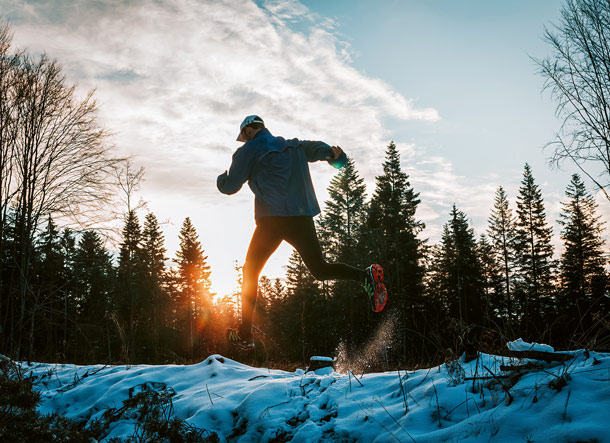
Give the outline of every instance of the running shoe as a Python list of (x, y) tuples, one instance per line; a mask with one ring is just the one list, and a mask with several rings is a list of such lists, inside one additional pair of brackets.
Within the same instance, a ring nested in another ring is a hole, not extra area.
[(383, 270), (381, 266), (377, 264), (373, 264), (365, 270), (366, 275), (364, 285), (366, 291), (370, 302), (371, 307), (374, 312), (381, 312), (386, 305), (388, 296), (386, 287), (383, 282), (384, 278)]
[(230, 328), (228, 331), (228, 339), (230, 343), (239, 348), (245, 351), (249, 351), (254, 349), (255, 345), (252, 334), (246, 337), (241, 336), (238, 329), (234, 329)]

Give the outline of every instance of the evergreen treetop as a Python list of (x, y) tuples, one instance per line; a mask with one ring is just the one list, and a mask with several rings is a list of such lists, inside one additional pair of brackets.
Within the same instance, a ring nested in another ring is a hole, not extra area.
[(347, 163), (332, 180), (328, 189), (330, 199), (325, 202), (326, 208), (324, 215), (320, 218), (321, 233), (324, 238), (328, 252), (334, 260), (343, 260), (350, 261), (355, 255), (354, 248), (361, 234), (366, 217), (366, 186), (363, 179), (358, 175), (352, 159), (348, 158)]
[(393, 224), (398, 231), (406, 228), (416, 234), (425, 228), (423, 222), (418, 222), (414, 219), (417, 206), (420, 202), (419, 196), (410, 185), (407, 174), (402, 169), (400, 163), (400, 155), (393, 140), (388, 146), (386, 152), (386, 158), (383, 164), (384, 174), (376, 177), (376, 187), (371, 202), (371, 223), (389, 228)]
[(164, 246), (164, 237), (156, 217), (153, 213), (149, 213), (146, 217), (142, 234), (142, 245), (144, 265), (148, 275), (158, 282), (165, 267), (165, 256), (166, 250)]
[(515, 225), (516, 221), (509, 206), (509, 202), (505, 191), (501, 185), (497, 190), (491, 215), (488, 221), (488, 227), (487, 231), (490, 241), (490, 251), (501, 269), (503, 280), (502, 294), (496, 294), (504, 297), (506, 313), (510, 318), (513, 312), (513, 301), (512, 301), (514, 285), (513, 279), (515, 270), (515, 262), (516, 234)]
[(210, 267), (207, 263), (208, 256), (205, 256), (195, 228), (192, 223), (189, 217), (185, 217), (179, 236), (180, 240), (180, 247), (177, 253), (177, 261), (183, 286), (191, 291), (198, 293), (206, 293), (207, 297), (203, 299), (209, 303), (211, 282), (210, 278), (211, 274)]
[(523, 177), (517, 200), (516, 244), (517, 258), (521, 269), (521, 275), (526, 285), (532, 290), (532, 296), (537, 297), (542, 294), (548, 294), (551, 287), (552, 272), (554, 267), (553, 256), (553, 247), (551, 242), (552, 228), (546, 223), (546, 216), (542, 194), (533, 177), (531, 167), (526, 163), (524, 169)]
[(604, 267), (607, 261), (603, 248), (605, 242), (601, 235), (604, 225), (600, 220), (600, 216), (596, 214), (597, 206), (594, 198), (586, 189), (585, 185), (578, 174), (574, 174), (565, 192), (568, 201), (562, 204), (562, 209), (559, 222), (562, 226), (561, 237), (564, 243), (565, 250), (561, 258), (561, 279), (564, 290), (577, 293), (581, 298), (591, 294), (591, 284), (594, 276), (604, 274)]

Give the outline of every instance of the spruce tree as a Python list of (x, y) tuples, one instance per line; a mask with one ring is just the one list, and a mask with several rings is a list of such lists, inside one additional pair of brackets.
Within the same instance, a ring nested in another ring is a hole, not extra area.
[(260, 330), (269, 331), (270, 326), (269, 321), (269, 308), (273, 295), (273, 285), (270, 279), (264, 275), (259, 278), (259, 281), (257, 291), (257, 300), (254, 312), (253, 324), (258, 325)]
[(163, 282), (165, 271), (166, 250), (164, 246), (164, 237), (156, 217), (153, 213), (148, 213), (145, 219), (142, 237), (142, 254), (145, 276), (144, 298), (148, 301), (144, 305), (144, 314), (148, 324), (146, 329), (152, 333), (149, 339), (151, 343), (155, 361), (158, 359), (160, 340), (160, 332), (167, 324), (167, 319), (170, 307), (170, 300), (163, 288)]
[[(273, 344), (281, 344), (283, 341), (284, 331), (288, 329), (287, 324), (285, 310), (284, 308), (286, 299), (286, 289), (280, 278), (275, 278), (269, 300), (268, 311), (268, 335), (273, 339)], [(282, 352), (281, 348), (277, 350)], [(281, 345), (278, 347), (283, 348)]]
[(567, 203), (562, 203), (562, 209), (559, 222), (562, 226), (561, 237), (565, 248), (560, 261), (561, 301), (560, 312), (566, 316), (569, 324), (580, 324), (582, 329), (590, 324), (592, 313), (600, 311), (600, 302), (604, 297), (607, 278), (604, 267), (607, 263), (607, 258), (604, 253), (604, 241), (602, 237), (603, 224), (600, 220), (600, 216), (596, 214), (597, 206), (594, 198), (587, 190), (579, 175), (574, 174), (570, 183), (566, 190)]
[[(514, 316), (513, 299), (513, 294), (514, 286), (513, 277), (515, 270), (515, 250), (516, 242), (515, 219), (509, 206), (509, 202), (504, 189), (500, 186), (496, 192), (493, 209), (490, 217), (488, 221), (489, 225), (487, 231), (491, 247), (491, 253), (501, 268), (503, 279), (503, 289), (497, 295), (503, 298), (503, 306), (499, 313), (501, 316), (510, 320)], [(501, 303), (494, 303), (498, 305)]]
[(188, 336), (188, 331), (185, 326), (186, 322), (185, 305), (182, 298), (181, 287), (181, 279), (179, 270), (177, 268), (167, 267), (162, 283), (162, 287), (169, 300), (170, 307), (166, 314), (167, 318), (168, 333), (171, 333), (172, 339), (171, 349), (177, 352), (186, 348), (185, 344), (186, 340), (183, 338)]
[(552, 282), (554, 265), (553, 256), (553, 248), (551, 242), (552, 228), (547, 225), (543, 200), (540, 189), (536, 184), (529, 165), (525, 164), (523, 176), (517, 200), (517, 213), (515, 247), (520, 279), (519, 296), (526, 334), (533, 326), (541, 323), (543, 317), (550, 309), (553, 286)]
[(393, 141), (387, 146), (386, 157), (383, 166), (384, 174), (376, 177), (376, 187), (369, 206), (368, 223), (368, 228), (373, 244), (373, 250), (374, 258), (381, 260), (387, 272), (389, 278), (388, 285), (395, 296), (404, 297), (406, 293), (415, 294), (419, 292), (421, 281), (420, 251), (421, 243), (417, 238), (417, 234), (426, 226), (422, 223), (416, 220), (415, 215), (417, 207), (420, 203), (419, 196), (410, 185), (407, 174), (403, 172), (400, 163), (400, 156)]
[(57, 226), (49, 215), (47, 225), (38, 242), (38, 250), (41, 261), (41, 266), (39, 277), (41, 286), (47, 290), (52, 292), (58, 289), (58, 287), (63, 285), (62, 277), (64, 273), (64, 257), (62, 251), (61, 240), (61, 236)]
[(123, 240), (120, 245), (118, 270), (119, 274), (119, 278), (130, 286), (141, 276), (143, 265), (141, 250), (142, 235), (141, 228), (138, 217), (134, 211), (129, 211), (127, 215), (122, 233)]
[(450, 316), (458, 320), (460, 325), (467, 326), (471, 324), (481, 325), (483, 322), (481, 305), (482, 287), (482, 275), (481, 264), (477, 255), (477, 245), (473, 230), (469, 225), (466, 214), (458, 210), (454, 204), (450, 215), (451, 219), (444, 227), (441, 242), (443, 275), (446, 280), (442, 285), (447, 298), (445, 302)]
[(300, 360), (304, 363), (308, 360), (312, 352), (320, 353), (329, 352), (326, 332), (328, 327), (328, 319), (324, 316), (326, 306), (322, 297), (319, 285), (304, 263), (297, 251), (295, 249), (289, 259), (286, 275), (288, 296), (283, 304), (283, 311), (281, 315), (284, 321), (283, 342), (285, 349), (289, 349), (291, 358)]
[(87, 319), (98, 319), (104, 316), (107, 311), (111, 308), (110, 289), (108, 283), (108, 279), (111, 275), (112, 271), (111, 259), (110, 255), (106, 250), (102, 239), (95, 231), (84, 231), (79, 241), (75, 254), (75, 266), (78, 270), (77, 278), (79, 297), (79, 303), (81, 307), (80, 315)]
[(79, 341), (79, 347), (82, 354), (86, 355), (88, 359), (93, 361), (105, 358), (112, 362), (113, 350), (116, 337), (110, 317), (113, 311), (112, 290), (112, 285), (114, 274), (110, 255), (104, 246), (102, 238), (95, 231), (84, 231), (81, 237), (75, 252), (74, 265), (77, 271), (75, 276), (77, 285), (75, 293), (79, 295), (77, 301), (79, 307), (77, 321), (85, 339), (83, 342), (81, 335), (75, 336)]
[(114, 319), (122, 342), (123, 355), (128, 363), (135, 359), (136, 353), (138, 327), (143, 317), (143, 292), (144, 264), (141, 249), (141, 228), (136, 213), (132, 210), (127, 213), (125, 224), (122, 232), (123, 240), (120, 246), (115, 302), (118, 314)]
[(472, 229), (469, 225), (466, 214), (458, 210), (454, 204), (450, 215), (450, 219), (443, 227), (440, 244), (428, 247), (428, 267), (426, 277), (426, 303), (422, 305), (422, 311), (426, 317), (417, 324), (419, 331), (428, 331), (422, 343), (422, 349), (430, 348), (430, 342), (432, 345), (431, 354), (436, 356), (439, 348), (447, 348), (458, 354), (465, 351), (468, 356), (474, 356), (482, 326), (486, 325), (483, 314), (484, 286), (484, 278), (482, 266), (478, 255), (479, 249)]
[(356, 170), (352, 159), (348, 158), (347, 163), (331, 181), (328, 190), (330, 199), (325, 202), (325, 212), (320, 221), (328, 246), (328, 256), (335, 261), (348, 261), (352, 263), (356, 260), (360, 260), (364, 264), (365, 260), (356, 250), (356, 244), (361, 234), (366, 217), (366, 211), (365, 198), (366, 186)]
[[(448, 315), (445, 302), (448, 298), (446, 282), (449, 280), (447, 271), (443, 265), (443, 258), (444, 254), (440, 244), (425, 245), (424, 262), (426, 272), (424, 276), (424, 294), (417, 308), (418, 315), (414, 316), (414, 327), (410, 337), (410, 357), (418, 361), (425, 356), (432, 361), (438, 357), (439, 349), (446, 349), (451, 346), (450, 339), (454, 338), (448, 331), (448, 326), (453, 320)], [(443, 232), (448, 232), (448, 225), (443, 226)]]
[(66, 284), (64, 268), (64, 258), (61, 248), (61, 237), (57, 226), (49, 215), (46, 228), (37, 240), (36, 251), (33, 257), (33, 267), (35, 276), (33, 282), (35, 288), (32, 292), (31, 325), (32, 337), (30, 344), (32, 352), (36, 346), (39, 355), (43, 350), (47, 358), (52, 358), (57, 356), (58, 349), (57, 345), (61, 340), (63, 333), (59, 327), (61, 323), (59, 314), (61, 311), (63, 298), (62, 293)]
[(188, 216), (184, 221), (179, 235), (180, 241), (180, 248), (177, 254), (177, 260), (179, 271), (182, 305), (186, 323), (186, 330), (191, 358), (197, 358), (201, 356), (205, 342), (206, 328), (212, 319), (210, 318), (212, 301), (210, 268), (198, 237), (196, 230)]
[(164, 237), (156, 217), (153, 213), (149, 213), (146, 217), (142, 234), (142, 251), (144, 267), (148, 276), (157, 286), (162, 279), (165, 268), (165, 256), (166, 250), (164, 246)]
[(387, 147), (382, 175), (376, 177), (376, 187), (369, 205), (366, 239), (371, 251), (371, 260), (383, 265), (386, 283), (390, 296), (387, 309), (393, 307), (399, 311), (400, 344), (402, 345), (402, 354), (406, 355), (408, 344), (407, 330), (413, 329), (412, 321), (418, 308), (423, 289), (423, 270), (421, 254), (423, 243), (417, 236), (425, 227), (424, 223), (415, 219), (416, 210), (420, 202), (419, 196), (410, 185), (407, 174), (402, 171), (399, 153), (393, 141)]
[[(331, 261), (348, 263), (363, 269), (370, 264), (362, 240), (362, 235), (365, 225), (367, 211), (364, 179), (359, 176), (356, 170), (352, 159), (348, 158), (347, 163), (332, 180), (328, 189), (330, 199), (325, 202), (325, 211), (319, 222), (320, 229), (318, 230), (326, 255)], [(332, 335), (341, 338), (350, 338), (352, 342), (361, 342), (367, 332), (366, 324), (369, 311), (368, 306), (368, 300), (359, 282), (347, 281), (336, 281), (330, 283), (330, 291), (332, 295), (329, 300), (327, 308), (334, 320), (330, 326)], [(325, 289), (327, 283), (323, 282)]]
[(494, 247), (485, 234), (482, 234), (477, 245), (477, 254), (481, 265), (482, 287), (482, 310), (484, 318), (488, 321), (494, 321), (500, 318), (505, 318), (507, 310), (506, 303), (506, 298), (504, 295), (505, 285), (504, 274), (502, 265), (498, 262)]

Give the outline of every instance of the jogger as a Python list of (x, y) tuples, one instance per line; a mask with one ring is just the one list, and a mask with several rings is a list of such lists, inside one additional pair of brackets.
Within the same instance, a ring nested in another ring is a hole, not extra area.
[(267, 260), (284, 239), (294, 246), (313, 275), (320, 280), (354, 280), (362, 282), (375, 312), (381, 311), (387, 302), (387, 291), (383, 282), (383, 271), (379, 265), (372, 265), (363, 270), (341, 263), (329, 263), (325, 261), (317, 238), (313, 217), (320, 213), (307, 163), (325, 160), (338, 169), (346, 164), (347, 158), (341, 148), (318, 141), (287, 140), (281, 137), (275, 137), (265, 128), (263, 120), (254, 114), (242, 121), (237, 141), (246, 142), (234, 153), (230, 169), (217, 178), (217, 187), (224, 195), (238, 192), (246, 181), (255, 195), (255, 217), (257, 225), (250, 244), (243, 270), (242, 303), (242, 323), (238, 330), (229, 330), (229, 341), (245, 350), (254, 349), (251, 330), (253, 313), (256, 302), (258, 278)]

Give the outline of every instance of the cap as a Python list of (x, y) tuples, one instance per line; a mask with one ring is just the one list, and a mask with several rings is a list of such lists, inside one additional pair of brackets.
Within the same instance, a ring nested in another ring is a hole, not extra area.
[(254, 123), (260, 123), (264, 125), (264, 121), (259, 116), (255, 115), (248, 115), (242, 122), (240, 126), (240, 132), (236, 140), (236, 141), (245, 142), (247, 141), (243, 135), (242, 130), (247, 126)]

